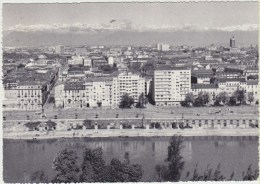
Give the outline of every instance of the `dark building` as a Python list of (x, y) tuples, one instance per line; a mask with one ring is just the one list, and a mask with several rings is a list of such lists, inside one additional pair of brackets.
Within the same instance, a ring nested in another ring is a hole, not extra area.
[(233, 48), (235, 47), (235, 40), (234, 35), (230, 40), (230, 47)]

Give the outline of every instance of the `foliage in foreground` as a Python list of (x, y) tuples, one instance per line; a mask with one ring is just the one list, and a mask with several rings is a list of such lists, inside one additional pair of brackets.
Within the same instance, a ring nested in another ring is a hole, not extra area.
[(129, 154), (125, 154), (125, 159), (122, 163), (119, 159), (112, 159), (109, 165), (106, 165), (103, 157), (103, 153), (101, 148), (93, 149), (86, 148), (83, 154), (83, 161), (81, 167), (81, 173), (79, 167), (77, 164), (77, 156), (76, 152), (65, 149), (59, 152), (53, 162), (53, 167), (56, 172), (56, 175), (53, 181), (58, 183), (63, 182), (67, 183), (70, 182), (136, 182), (140, 181), (143, 175), (143, 170), (141, 165), (137, 164), (130, 164)]
[(184, 169), (184, 163), (183, 158), (181, 154), (181, 151), (183, 147), (182, 143), (183, 143), (181, 136), (173, 136), (172, 138), (171, 136), (170, 144), (168, 147), (168, 155), (165, 161), (168, 165), (167, 166), (163, 165), (157, 165), (156, 167), (156, 171), (158, 175), (158, 181), (173, 181), (175, 182), (180, 180), (182, 170)]
[[(168, 155), (165, 161), (169, 164), (167, 165), (157, 165), (155, 166), (155, 170), (157, 175), (157, 179), (155, 179), (159, 182), (168, 181), (177, 182), (181, 180), (182, 171), (183, 171), (185, 163), (181, 154), (181, 151), (183, 147), (183, 141), (181, 136), (173, 136), (170, 141), (170, 145), (168, 147)], [(219, 165), (214, 169), (209, 167), (209, 165), (208, 165), (206, 170), (202, 173), (204, 174), (199, 173), (198, 168), (198, 164), (196, 164), (196, 166), (192, 173), (189, 171), (184, 179), (186, 181), (229, 181), (233, 180), (234, 175), (233, 171), (230, 176), (226, 177), (221, 171), (221, 164), (217, 164)], [(259, 176), (259, 171), (257, 168), (254, 172), (252, 169), (250, 164), (247, 170), (247, 171), (242, 173), (242, 176), (241, 180), (257, 180)]]

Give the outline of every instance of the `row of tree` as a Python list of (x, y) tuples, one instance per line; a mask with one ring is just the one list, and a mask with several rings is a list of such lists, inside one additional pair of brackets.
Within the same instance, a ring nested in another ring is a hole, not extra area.
[[(181, 136), (173, 136), (170, 141), (170, 145), (168, 147), (168, 152), (166, 160), (165, 159), (166, 164), (158, 165), (157, 164), (155, 168), (157, 175), (157, 181), (162, 182), (168, 181), (177, 182), (181, 180), (182, 171), (183, 171), (185, 163), (181, 154), (181, 150), (183, 149), (183, 141)], [(221, 166), (219, 163), (216, 169), (210, 168), (208, 164), (206, 171), (203, 172), (203, 174), (200, 174), (198, 170), (198, 163), (192, 173), (189, 171), (186, 173), (186, 177), (182, 180), (193, 181), (228, 181), (232, 180), (234, 176), (234, 172), (232, 172), (230, 176), (226, 177), (220, 170)], [(247, 171), (242, 173), (242, 180), (248, 180), (246, 181), (253, 180), (257, 180), (259, 176), (259, 169), (253, 170), (250, 164), (247, 170)]]
[(107, 166), (103, 157), (103, 153), (101, 148), (93, 149), (86, 148), (83, 154), (83, 161), (80, 167), (77, 162), (78, 157), (76, 152), (71, 150), (65, 149), (59, 152), (53, 162), (53, 168), (56, 172), (56, 177), (51, 181), (57, 183), (65, 182), (63, 183), (74, 182), (139, 182), (143, 175), (143, 170), (141, 165), (137, 164), (131, 164), (128, 153), (125, 154), (125, 158), (123, 162), (115, 158), (114, 157), (111, 161)]
[[(56, 183), (87, 182), (137, 182), (141, 180), (143, 175), (143, 169), (141, 165), (137, 164), (131, 164), (130, 161), (129, 154), (125, 152), (124, 161), (122, 162), (114, 157), (111, 161), (110, 164), (106, 165), (101, 148), (93, 149), (86, 148), (83, 154), (83, 161), (80, 167), (78, 164), (77, 152), (71, 150), (65, 149), (58, 153), (53, 162), (53, 168), (56, 173), (56, 177), (51, 181)], [(197, 164), (193, 172), (188, 171), (185, 176), (186, 177), (181, 178), (185, 163), (181, 154), (183, 147), (184, 149), (182, 136), (173, 136), (170, 141), (167, 157), (165, 160), (165, 164), (155, 166), (156, 173), (155, 180), (159, 182), (163, 182), (167, 181), (176, 182), (183, 180), (190, 181), (228, 181), (233, 180), (234, 172), (227, 178), (221, 171), (221, 165), (219, 164), (215, 169), (208, 166), (206, 170), (202, 173), (199, 172)], [(257, 180), (259, 175), (259, 169), (253, 170), (250, 164), (248, 169), (242, 173), (242, 180)], [(31, 182), (48, 182), (48, 178), (43, 171), (36, 171), (31, 177)]]
[[(227, 92), (221, 92), (212, 99), (214, 103), (214, 105), (218, 106), (221, 105), (230, 105), (232, 106), (237, 104), (238, 101), (240, 105), (242, 104), (246, 104), (246, 100), (247, 100), (251, 103), (250, 104), (255, 100), (254, 97), (254, 93), (252, 92), (248, 92), (246, 96), (246, 94), (244, 90), (237, 89), (230, 97)], [(185, 99), (181, 104), (183, 105), (181, 106), (193, 106), (197, 107), (200, 106), (204, 106), (210, 102), (210, 94), (206, 92), (199, 92), (196, 98), (193, 94), (194, 93), (190, 93), (186, 94)]]
[(190, 93), (186, 94), (185, 99), (181, 104), (183, 106), (194, 106), (198, 107), (203, 106), (209, 103), (210, 99), (210, 97), (209, 93), (205, 92), (199, 92), (197, 97), (194, 96), (193, 93)]

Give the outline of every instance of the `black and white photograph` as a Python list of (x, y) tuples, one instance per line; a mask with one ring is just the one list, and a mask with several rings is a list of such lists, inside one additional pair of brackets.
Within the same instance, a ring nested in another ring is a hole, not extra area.
[(2, 86), (1, 92), (2, 136), (2, 167), (4, 183), (84, 183), (167, 182), (220, 182), (229, 181), (235, 183), (240, 182), (259, 183), (259, 177), (259, 60), (259, 1), (221, 1), (155, 2), (151, 1), (135, 2), (73, 2), (69, 0), (62, 2), (46, 2), (42, 0), (36, 3), (22, 2), (2, 3), (2, 68), (1, 72)]

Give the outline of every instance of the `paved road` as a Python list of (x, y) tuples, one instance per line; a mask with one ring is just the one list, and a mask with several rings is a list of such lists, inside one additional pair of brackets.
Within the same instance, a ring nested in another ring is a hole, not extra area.
[[(98, 118), (117, 118), (121, 119), (128, 118), (142, 118), (143, 116), (146, 118), (174, 118), (178, 117), (191, 118), (196, 118), (211, 117), (220, 118), (224, 116), (227, 117), (248, 117), (257, 116), (258, 112), (257, 110), (257, 106), (228, 107), (213, 107), (191, 108), (185, 108), (181, 107), (177, 108), (168, 108), (156, 107), (152, 106), (144, 109), (139, 109), (135, 108), (129, 109), (82, 109), (56, 109), (49, 105), (45, 108), (44, 113), (46, 119), (53, 119), (56, 117), (59, 119), (75, 119)], [(3, 115), (7, 120), (32, 120), (42, 118), (42, 114), (38, 114), (34, 111), (27, 112), (21, 111), (14, 112), (8, 111), (10, 112), (4, 112)]]

